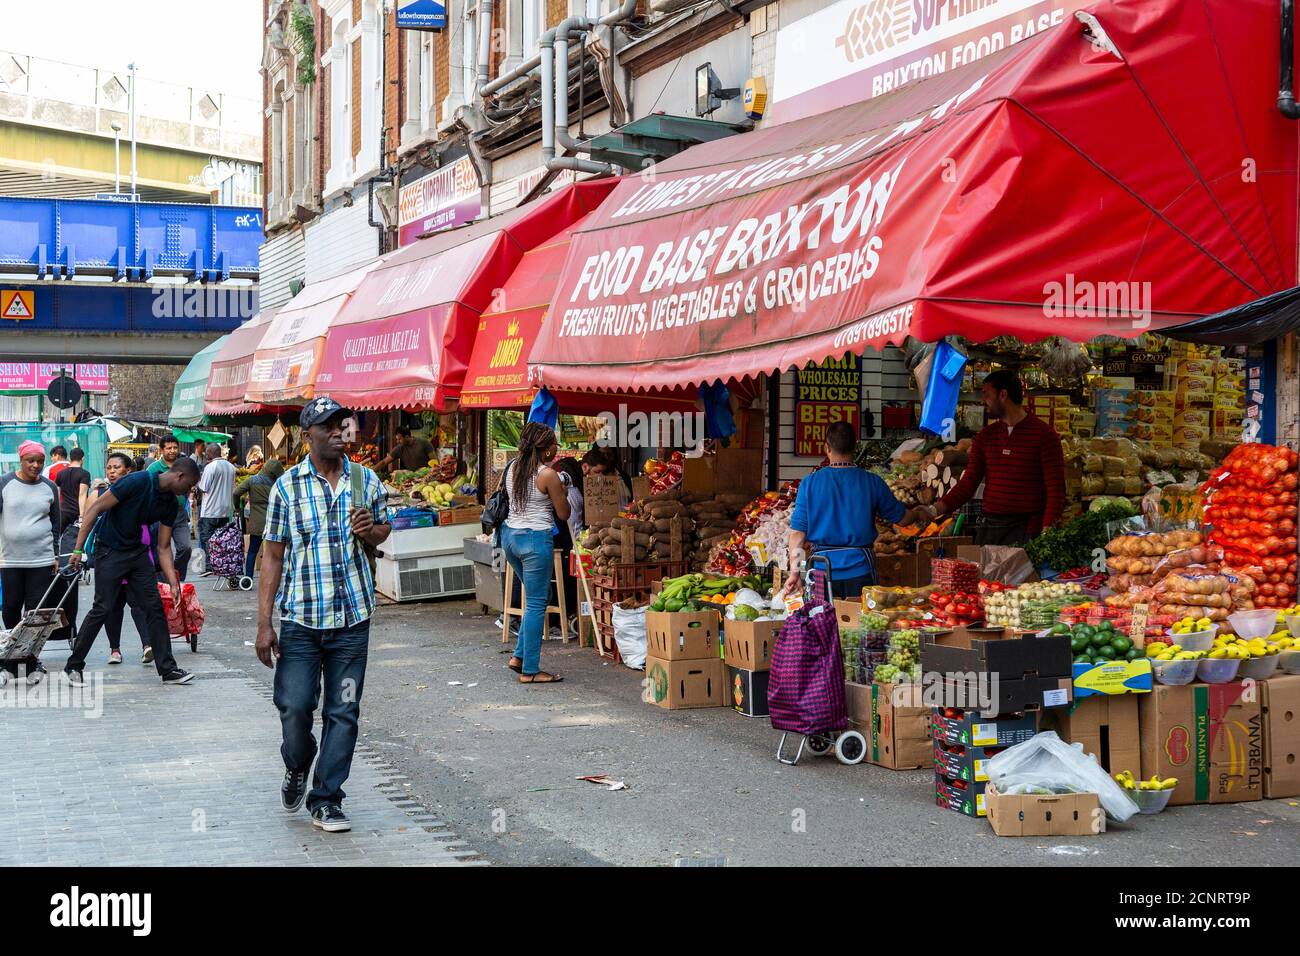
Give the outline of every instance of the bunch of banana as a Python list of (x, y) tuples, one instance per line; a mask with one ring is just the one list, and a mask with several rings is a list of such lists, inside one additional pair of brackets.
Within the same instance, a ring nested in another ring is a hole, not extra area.
[(1173, 660), (1198, 660), (1207, 656), (1207, 652), (1201, 651), (1191, 651), (1185, 650), (1178, 643), (1168, 644), (1153, 642), (1146, 646), (1146, 656), (1152, 660), (1168, 661)]
[(1158, 775), (1154, 775), (1148, 780), (1136, 780), (1131, 771), (1125, 770), (1115, 775), (1115, 779), (1125, 790), (1163, 790), (1174, 789), (1178, 783), (1178, 779), (1173, 777), (1161, 779)]

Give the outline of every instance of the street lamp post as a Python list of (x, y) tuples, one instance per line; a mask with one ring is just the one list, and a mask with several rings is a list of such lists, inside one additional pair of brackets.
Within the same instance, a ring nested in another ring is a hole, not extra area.
[(120, 133), (122, 129), (122, 125), (116, 121), (112, 121), (111, 126), (115, 136), (115, 183), (114, 192), (120, 195)]
[(136, 124), (137, 107), (136, 98), (136, 66), (133, 62), (127, 65), (130, 72), (130, 118), (131, 162), (131, 193), (134, 200), (137, 189), (137, 166), (136, 157), (137, 153)]

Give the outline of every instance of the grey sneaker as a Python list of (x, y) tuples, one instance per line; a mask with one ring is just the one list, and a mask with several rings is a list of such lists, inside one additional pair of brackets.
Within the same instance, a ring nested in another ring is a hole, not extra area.
[(38, 684), (46, 677), (48, 672), (42, 664), (38, 663), (35, 667), (29, 670), (26, 675), (26, 683), (33, 686)]
[(350, 821), (338, 804), (322, 804), (312, 811), (312, 822), (315, 827), (328, 832), (345, 832), (351, 829)]
[(82, 671), (78, 670), (65, 671), (65, 675), (69, 683), (73, 686), (81, 687), (86, 684)]
[(141, 664), (148, 664), (153, 662), (154, 658), (154, 653), (152, 647), (146, 647), (143, 652), (141, 660)]
[(302, 807), (307, 791), (308, 772), (303, 771), (286, 770), (281, 790), (282, 807), (287, 812), (295, 812)]

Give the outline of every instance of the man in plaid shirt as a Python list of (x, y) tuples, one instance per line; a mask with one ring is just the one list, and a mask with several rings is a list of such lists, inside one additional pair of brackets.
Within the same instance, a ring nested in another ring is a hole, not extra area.
[[(299, 420), (310, 448), (309, 456), (278, 479), (269, 496), (266, 519), (256, 652), (263, 664), (276, 668), (273, 697), (282, 719), (282, 756), (287, 767), (280, 795), (285, 811), (296, 812), (306, 801), (314, 826), (332, 833), (351, 829), (341, 806), (358, 733), (360, 700), (366, 669), (370, 620), (374, 605), (373, 581), (364, 545), (378, 546), (392, 531), (384, 516), (382, 484), (373, 472), (349, 460), (344, 452), (343, 427), (353, 412), (324, 396), (303, 407)], [(320, 757), (312, 730), (315, 709), (324, 679)], [(279, 610), (281, 632), (277, 639), (273, 624), (273, 610)], [(305, 784), (314, 759), (316, 764), (311, 793)]]

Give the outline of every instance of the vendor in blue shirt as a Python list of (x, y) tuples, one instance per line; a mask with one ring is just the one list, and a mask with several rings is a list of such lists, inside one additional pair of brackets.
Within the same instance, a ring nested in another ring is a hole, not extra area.
[(831, 566), (831, 589), (834, 597), (845, 599), (860, 597), (863, 587), (877, 582), (873, 546), (877, 534), (875, 524), (877, 517), (896, 524), (912, 524), (924, 516), (904, 507), (880, 477), (856, 466), (854, 459), (857, 442), (855, 426), (839, 421), (828, 428), (826, 439), (827, 464), (801, 481), (792, 515), (788, 546), (790, 572), (782, 593), (791, 595), (801, 584), (798, 569), (806, 554), (817, 553), (825, 555)]

